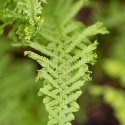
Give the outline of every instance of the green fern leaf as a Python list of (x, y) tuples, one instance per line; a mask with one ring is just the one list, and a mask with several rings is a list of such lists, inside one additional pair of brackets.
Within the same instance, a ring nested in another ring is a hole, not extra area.
[[(71, 125), (70, 121), (71, 121), (75, 118), (73, 112), (79, 111), (79, 105), (75, 102), (82, 93), (80, 89), (86, 81), (90, 80), (90, 72), (88, 68), (88, 64), (94, 64), (95, 62), (96, 54), (92, 52), (96, 49), (98, 44), (96, 40), (93, 44), (89, 39), (89, 37), (98, 34), (107, 34), (108, 32), (105, 27), (103, 27), (102, 23), (97, 23), (93, 25), (86, 28), (83, 24), (76, 21), (72, 19), (75, 15), (80, 9), (84, 2), (84, 0), (82, 0), (75, 2), (72, 0), (68, 0), (66, 6), (60, 10), (60, 15), (58, 12), (60, 8), (65, 2), (62, 0), (57, 0), (53, 1), (48, 1), (48, 6), (43, 12), (43, 16), (46, 21), (42, 26), (42, 28), (39, 34), (39, 38), (33, 39), (37, 42), (26, 42), (26, 45), (30, 46), (31, 48), (35, 49), (49, 57), (47, 60), (47, 58), (34, 53), (35, 52), (26, 51), (25, 54), (37, 61), (42, 67), (38, 72), (37, 80), (42, 79), (43, 81), (43, 87), (40, 88), (38, 95), (46, 96), (43, 101), (45, 104), (46, 109), (49, 114), (49, 118), (48, 125)], [(67, 14), (67, 16), (64, 15), (64, 12), (72, 12)], [(74, 6), (77, 10), (72, 10)], [(44, 43), (42, 42), (44, 39)], [(54, 4), (54, 9), (53, 7)]]

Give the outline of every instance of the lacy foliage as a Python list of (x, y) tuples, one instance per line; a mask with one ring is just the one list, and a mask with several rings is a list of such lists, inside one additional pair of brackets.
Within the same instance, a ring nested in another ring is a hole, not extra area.
[[(35, 60), (42, 66), (42, 70), (38, 70), (38, 76), (36, 77), (36, 81), (43, 80), (43, 86), (39, 91), (38, 95), (44, 95), (43, 103), (45, 103), (46, 109), (49, 114), (49, 118), (48, 125), (71, 125), (70, 120), (71, 122), (74, 118), (73, 112), (79, 111), (79, 105), (75, 102), (82, 93), (80, 89), (84, 84), (84, 82), (90, 80), (90, 75), (89, 77), (90, 72), (88, 68), (88, 64), (94, 64), (95, 62), (96, 54), (92, 52), (95, 50), (98, 43), (96, 40), (93, 44), (89, 39), (89, 37), (98, 34), (104, 34), (109, 33), (104, 26), (103, 28), (103, 24), (99, 22), (93, 25), (86, 28), (82, 23), (78, 22), (73, 19), (83, 5), (85, 0), (76, 1), (78, 2), (73, 2), (73, 0), (63, 1), (65, 0), (56, 0), (52, 2), (48, 2), (48, 7), (44, 8), (43, 15), (45, 22), (42, 27), (40, 32), (36, 39), (34, 39), (35, 42), (26, 41), (24, 44), (42, 53), (42, 55), (30, 51), (26, 51), (24, 54)], [(47, 56), (43, 56), (43, 54), (46, 55)]]

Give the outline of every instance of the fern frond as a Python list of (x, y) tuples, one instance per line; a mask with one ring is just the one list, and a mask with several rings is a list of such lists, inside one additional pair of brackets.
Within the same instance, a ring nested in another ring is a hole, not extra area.
[[(42, 28), (39, 34), (39, 39), (33, 39), (37, 42), (28, 42), (25, 44), (31, 47), (48, 56), (49, 56), (49, 59), (34, 53), (35, 52), (26, 51), (25, 54), (37, 61), (43, 68), (38, 71), (38, 75), (35, 80), (43, 79), (43, 87), (40, 88), (38, 95), (46, 96), (43, 101), (45, 104), (46, 109), (49, 114), (49, 118), (48, 125), (71, 125), (70, 121), (75, 118), (73, 112), (79, 111), (79, 107), (76, 101), (82, 93), (80, 89), (84, 84), (88, 80), (90, 80), (90, 75), (89, 77), (90, 72), (88, 68), (88, 64), (92, 64), (95, 62), (96, 54), (92, 52), (96, 49), (98, 43), (96, 40), (93, 44), (89, 39), (89, 37), (98, 34), (105, 34), (109, 32), (103, 27), (102, 23), (97, 23), (87, 28), (82, 24), (78, 22), (78, 23), (72, 19), (81, 7), (83, 4), (84, 0), (82, 0), (75, 2), (72, 0), (68, 0), (66, 7), (62, 8), (60, 15), (57, 12), (58, 9), (60, 9), (60, 5), (66, 3), (62, 0), (57, 0), (48, 2), (50, 4), (48, 8), (44, 9), (45, 13), (43, 11), (43, 16), (46, 21), (42, 26)], [(67, 14), (64, 18), (64, 12), (72, 12)], [(42, 43), (43, 38), (44, 40), (43, 46)], [(55, 4), (54, 8), (51, 7)], [(75, 6), (76, 10), (73, 8)]]

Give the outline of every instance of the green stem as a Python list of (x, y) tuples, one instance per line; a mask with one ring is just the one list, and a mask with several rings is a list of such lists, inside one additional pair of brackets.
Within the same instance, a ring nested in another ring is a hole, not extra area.
[(64, 52), (62, 48), (61, 48), (60, 52), (61, 52), (59, 57), (61, 57), (61, 59), (59, 61), (59, 65), (58, 65), (60, 69), (59, 74), (59, 78), (60, 78), (59, 82), (60, 88), (60, 99), (59, 108), (60, 106), (59, 111), (59, 125), (63, 125), (62, 122), (62, 110), (63, 106), (62, 108), (63, 98), (63, 91), (64, 87), (63, 89), (64, 80), (63, 73), (64, 75), (63, 71), (64, 73), (64, 63), (65, 61), (64, 56)]

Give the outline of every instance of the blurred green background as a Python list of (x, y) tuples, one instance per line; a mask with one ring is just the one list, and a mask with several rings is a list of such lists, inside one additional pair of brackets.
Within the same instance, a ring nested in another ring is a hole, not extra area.
[[(110, 32), (110, 34), (103, 36), (98, 35), (96, 38), (99, 42), (98, 49), (96, 50), (98, 57), (96, 65), (90, 68), (92, 71), (92, 82), (86, 83), (83, 87), (83, 92), (82, 96), (78, 100), (80, 107), (80, 111), (76, 113), (76, 120), (72, 122), (75, 125), (125, 125), (125, 0), (91, 0), (88, 6), (85, 7), (77, 14), (76, 19), (83, 22), (87, 25), (90, 25), (98, 21), (103, 22)], [(0, 125), (46, 125), (47, 121), (47, 114), (42, 103), (42, 97), (37, 97), (37, 93), (41, 85), (41, 83), (36, 84), (34, 79), (35, 79), (37, 73), (36, 69), (40, 68), (38, 64), (31, 60), (23, 56), (23, 51), (30, 48), (15, 48), (11, 46), (11, 41), (7, 41), (5, 35), (0, 37)]]

